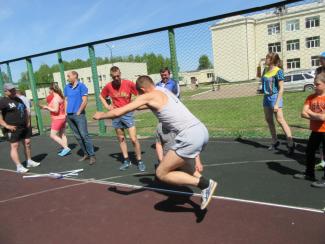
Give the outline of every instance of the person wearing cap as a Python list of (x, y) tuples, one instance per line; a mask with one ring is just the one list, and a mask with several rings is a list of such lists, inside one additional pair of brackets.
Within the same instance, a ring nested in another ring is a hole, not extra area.
[[(3, 133), (9, 142), (11, 147), (10, 154), (12, 160), (15, 164), (17, 168), (17, 173), (24, 173), (28, 172), (30, 167), (36, 167), (40, 165), (40, 163), (36, 162), (31, 159), (31, 142), (30, 138), (32, 133), (31, 130), (29, 117), (28, 112), (26, 106), (22, 100), (17, 96), (16, 91), (16, 87), (10, 83), (5, 83), (4, 86), (4, 93), (5, 97), (0, 98), (0, 109), (1, 113), (0, 122), (0, 126), (3, 127)], [(18, 151), (19, 151), (20, 142), (22, 142), (24, 147), (24, 152), (26, 159), (26, 169), (21, 163)]]

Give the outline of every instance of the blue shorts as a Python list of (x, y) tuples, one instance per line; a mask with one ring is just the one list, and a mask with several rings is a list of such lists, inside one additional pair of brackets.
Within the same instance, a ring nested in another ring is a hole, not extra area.
[[(274, 108), (274, 106), (276, 102), (278, 95), (279, 94), (275, 94), (271, 95), (264, 95), (263, 103), (263, 107), (270, 108)], [(278, 107), (281, 108), (283, 107), (283, 100), (282, 98), (279, 100)]]
[(132, 127), (135, 126), (133, 115), (133, 112), (130, 112), (120, 117), (116, 118), (112, 120), (112, 124), (113, 128), (118, 129), (127, 129)]

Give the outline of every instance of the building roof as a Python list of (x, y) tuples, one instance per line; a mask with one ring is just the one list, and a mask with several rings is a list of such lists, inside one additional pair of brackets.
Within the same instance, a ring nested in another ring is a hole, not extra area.
[[(225, 24), (236, 23), (247, 19), (257, 21), (264, 20), (268, 18), (276, 17), (276, 11), (275, 9), (271, 9), (266, 11), (249, 15), (242, 15), (234, 16), (220, 20), (219, 20), (214, 24), (211, 27), (211, 28), (220, 26), (221, 25)], [(325, 7), (325, 1), (323, 0), (318, 0), (310, 3), (306, 3), (290, 6), (285, 8), (285, 14), (293, 14), (308, 10), (319, 9), (319, 7)]]

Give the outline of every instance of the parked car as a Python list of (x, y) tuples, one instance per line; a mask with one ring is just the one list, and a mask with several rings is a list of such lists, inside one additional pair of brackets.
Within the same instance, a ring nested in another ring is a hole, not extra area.
[[(295, 72), (290, 72), (286, 74), (285, 73), (284, 87), (284, 91), (303, 91), (312, 92), (314, 89), (314, 72), (308, 71), (293, 71)], [(262, 84), (260, 84), (258, 89), (257, 91), (258, 93), (262, 93)]]

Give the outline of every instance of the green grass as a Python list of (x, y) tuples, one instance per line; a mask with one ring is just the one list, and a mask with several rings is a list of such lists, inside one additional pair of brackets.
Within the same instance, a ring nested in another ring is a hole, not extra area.
[[(189, 109), (209, 128), (210, 136), (217, 137), (236, 137), (240, 136), (245, 137), (270, 137), (269, 131), (264, 118), (262, 103), (263, 96), (253, 96), (251, 97), (247, 97), (212, 100), (185, 100), (184, 102)], [(305, 137), (309, 134), (308, 125), (308, 121), (300, 118), (300, 114), (303, 103), (307, 94), (302, 92), (295, 93), (286, 93), (284, 97), (284, 115), (293, 132), (294, 136), (299, 137)], [(153, 130), (157, 122), (156, 118), (151, 113), (147, 113), (136, 116), (137, 120), (140, 120), (137, 126), (138, 127), (138, 131), (141, 135), (143, 129), (144, 135), (148, 132), (150, 127)], [(282, 133), (281, 129), (278, 126), (277, 130)]]
[[(269, 131), (265, 122), (262, 104), (263, 97), (260, 95), (248, 97), (222, 99), (214, 100), (191, 100), (190, 97), (194, 92), (205, 91), (204, 87), (197, 90), (184, 91), (182, 94), (183, 101), (188, 108), (208, 127), (211, 137), (270, 137)], [(287, 92), (284, 96), (284, 112), (285, 118), (291, 127), (294, 136), (303, 138), (307, 137), (309, 133), (308, 126), (308, 121), (300, 118), (300, 113), (305, 99), (308, 94), (303, 92)], [(136, 114), (136, 123), (138, 134), (142, 136), (152, 136), (156, 126), (157, 120), (151, 112)], [(90, 122), (92, 116), (96, 110), (95, 104), (92, 98), (87, 108), (87, 118)], [(50, 119), (46, 112), (43, 116), (44, 123), (47, 128), (50, 124)], [(115, 135), (111, 128), (108, 131), (108, 135)], [(281, 129), (278, 126), (277, 130), (282, 133)], [(35, 117), (34, 122), (35, 125)]]

